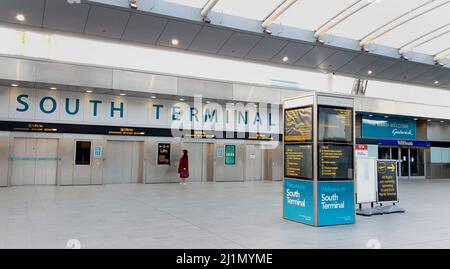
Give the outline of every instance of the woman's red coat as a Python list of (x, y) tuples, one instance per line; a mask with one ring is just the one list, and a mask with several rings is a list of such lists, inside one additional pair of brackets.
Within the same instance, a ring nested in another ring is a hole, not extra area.
[(184, 155), (180, 160), (178, 169), (178, 173), (182, 173), (180, 172), (186, 169), (188, 172), (189, 170), (188, 157)]

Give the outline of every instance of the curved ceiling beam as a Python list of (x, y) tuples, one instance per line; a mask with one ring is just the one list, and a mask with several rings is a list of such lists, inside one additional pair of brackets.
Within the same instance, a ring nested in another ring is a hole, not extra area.
[(206, 18), (208, 14), (212, 9), (218, 2), (220, 0), (208, 0), (203, 7), (201, 11), (201, 16), (204, 18)]
[(336, 26), (358, 12), (372, 4), (377, 2), (378, 1), (358, 0), (346, 8), (330, 19), (318, 28), (315, 32), (314, 36), (317, 40), (318, 39), (329, 31)]
[(444, 60), (448, 59), (450, 56), (450, 47), (447, 48), (439, 52), (435, 55), (434, 59), (436, 63), (436, 64), (441, 65), (445, 65)]
[(413, 50), (415, 48), (432, 41), (433, 40), (449, 33), (450, 33), (450, 23), (448, 23), (435, 29), (401, 46), (399, 49), (400, 54), (403, 54)]
[[(360, 46), (364, 47), (366, 45), (374, 41), (384, 35), (411, 21), (432, 11), (446, 5), (450, 3), (450, 0), (444, 1), (444, 2), (423, 11), (418, 14), (413, 14), (417, 11), (439, 0), (431, 0), (395, 18), (387, 23), (376, 29), (364, 37), (360, 41)], [(407, 17), (408, 15), (412, 15), (412, 17)], [(404, 18), (404, 20), (400, 19)]]
[(262, 28), (265, 29), (269, 28), (276, 19), (280, 16), (295, 3), (298, 1), (296, 0), (285, 0), (277, 7), (264, 19), (262, 24)]

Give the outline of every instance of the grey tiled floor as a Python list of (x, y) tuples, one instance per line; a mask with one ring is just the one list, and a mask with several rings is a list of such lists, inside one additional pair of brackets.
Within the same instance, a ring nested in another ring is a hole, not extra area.
[(358, 217), (355, 225), (315, 228), (283, 220), (282, 213), (281, 182), (211, 183), (194, 183), (183, 186), (177, 184), (80, 186), (76, 187), (20, 187), (0, 188), (0, 248), (65, 248), (69, 239), (79, 239), (82, 248), (366, 248), (367, 240), (378, 239), (382, 248), (450, 248), (450, 180), (405, 181), (400, 183), (401, 201), (400, 206), (406, 209), (408, 213), (368, 217)]

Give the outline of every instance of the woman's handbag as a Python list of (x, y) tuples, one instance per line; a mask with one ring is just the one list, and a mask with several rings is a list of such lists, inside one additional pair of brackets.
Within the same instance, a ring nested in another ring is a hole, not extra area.
[(180, 177), (183, 178), (188, 178), (189, 177), (189, 173), (187, 169), (183, 169), (180, 173)]

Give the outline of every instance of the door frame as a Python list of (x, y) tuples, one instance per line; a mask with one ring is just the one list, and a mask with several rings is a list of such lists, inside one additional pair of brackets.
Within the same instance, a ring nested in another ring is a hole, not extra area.
[(400, 160), (399, 164), (401, 167), (401, 161), (402, 163), (401, 156), (401, 149), (406, 149), (408, 152), (408, 176), (402, 176), (400, 173), (400, 171), (402, 170), (398, 169), (399, 173), (399, 179), (417, 179), (421, 180), (426, 178), (426, 168), (425, 170), (426, 163), (425, 156), (425, 152), (422, 154), (423, 158), (423, 167), (424, 175), (422, 176), (411, 176), (411, 149), (423, 150), (424, 152), (424, 148), (418, 147), (398, 147), (399, 153), (399, 160)]

